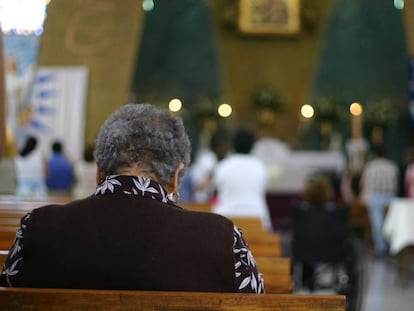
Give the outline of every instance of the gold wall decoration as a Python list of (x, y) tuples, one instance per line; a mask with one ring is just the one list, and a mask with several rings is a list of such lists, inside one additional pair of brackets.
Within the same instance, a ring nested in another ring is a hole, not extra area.
[(300, 0), (239, 0), (239, 9), (238, 26), (240, 31), (245, 34), (270, 35), (295, 34), (300, 31)]

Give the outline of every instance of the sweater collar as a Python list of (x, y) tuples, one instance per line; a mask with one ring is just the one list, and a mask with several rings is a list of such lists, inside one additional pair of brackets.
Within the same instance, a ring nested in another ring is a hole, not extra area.
[(163, 186), (151, 179), (139, 176), (119, 175), (111, 175), (106, 177), (104, 181), (97, 185), (95, 195), (121, 194), (128, 195), (135, 195), (148, 198), (154, 199), (164, 203), (172, 203), (167, 197), (167, 193)]

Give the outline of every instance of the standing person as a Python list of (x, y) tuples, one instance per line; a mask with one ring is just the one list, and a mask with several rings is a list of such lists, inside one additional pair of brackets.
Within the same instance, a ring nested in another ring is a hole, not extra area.
[(349, 187), (350, 193), (345, 197), (348, 197), (347, 201), (351, 203), (355, 198), (359, 196), (360, 186), (360, 181), (361, 175), (367, 160), (370, 149), (370, 146), (367, 139), (363, 135), (362, 124), (360, 118), (354, 118), (352, 122), (352, 136), (347, 142), (345, 146), (347, 159), (347, 170), (345, 174), (344, 178), (349, 178), (350, 188)]
[(50, 193), (71, 193), (74, 182), (75, 181), (73, 164), (69, 160), (64, 154), (62, 141), (55, 140), (52, 144), (52, 153), (48, 159), (48, 174), (46, 180), (47, 187)]
[(36, 137), (32, 136), (28, 136), (23, 147), (16, 158), (17, 187), (16, 196), (35, 197), (45, 197), (47, 194), (47, 189), (45, 181), (45, 177), (47, 174), (47, 165), (44, 157), (38, 147), (38, 141)]
[(211, 185), (212, 174), (216, 165), (226, 156), (230, 148), (227, 131), (223, 129), (217, 129), (211, 137), (209, 148), (204, 148), (199, 151), (191, 168), (190, 172), (194, 188), (194, 201), (200, 203), (205, 203), (210, 201), (213, 195)]
[(414, 148), (409, 148), (407, 152), (405, 162), (406, 162), (406, 166), (402, 169), (403, 176), (403, 184), (402, 188), (403, 191), (403, 195), (408, 198), (414, 198)]
[(169, 113), (148, 104), (129, 104), (120, 108), (103, 124), (98, 135), (94, 154), (98, 166), (97, 179), (98, 185), (94, 195), (62, 205), (50, 205), (35, 209), (22, 219), (21, 228), (5, 262), (0, 278), (0, 286), (29, 287), (190, 291), (264, 293), (263, 280), (256, 266), (254, 259), (239, 230), (229, 219), (216, 214), (190, 211), (177, 206), (179, 183), (190, 161), (190, 143), (181, 120)]
[(372, 160), (368, 161), (362, 174), (361, 179), (361, 198), (367, 207), (370, 221), (375, 253), (376, 257), (383, 257), (387, 252), (387, 245), (383, 236), (382, 231), (385, 210), (392, 198), (396, 196), (398, 189), (399, 170), (397, 164), (393, 161), (385, 157), (384, 152), (381, 146), (377, 146), (374, 150), (375, 156)]
[(217, 191), (217, 201), (213, 209), (214, 212), (220, 214), (231, 217), (256, 217), (261, 218), (264, 228), (271, 231), (271, 221), (266, 200), (267, 172), (264, 163), (258, 158), (250, 153), (255, 142), (255, 136), (251, 131), (244, 129), (238, 129), (233, 138), (233, 145), (234, 153), (225, 158), (217, 165), (213, 174), (213, 184)]

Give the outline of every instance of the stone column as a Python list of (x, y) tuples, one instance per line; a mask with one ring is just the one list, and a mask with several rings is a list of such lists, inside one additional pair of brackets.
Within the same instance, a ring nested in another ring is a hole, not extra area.
[(47, 17), (40, 45), (38, 66), (87, 66), (89, 70), (89, 76), (87, 100), (85, 113), (86, 120), (85, 143), (93, 141), (102, 122), (118, 107), (127, 102), (129, 95), (130, 84), (137, 55), (143, 21), (143, 12), (140, 1), (132, 0), (115, 1), (111, 0), (61, 0), (50, 2), (47, 12)]
[(5, 100), (5, 76), (3, 50), (3, 44), (2, 35), (3, 35), (1, 27), (0, 28), (0, 162), (4, 155), (6, 143), (5, 132), (5, 105), (6, 107)]

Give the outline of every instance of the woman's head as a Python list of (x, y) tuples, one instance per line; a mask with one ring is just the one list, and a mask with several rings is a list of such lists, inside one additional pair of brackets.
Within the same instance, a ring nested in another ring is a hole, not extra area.
[(25, 144), (19, 152), (20, 156), (25, 157), (31, 153), (32, 151), (36, 149), (37, 143), (37, 138), (33, 136), (28, 136), (25, 142)]
[(252, 149), (256, 139), (254, 134), (250, 130), (244, 129), (240, 129), (235, 132), (235, 133), (233, 137), (233, 147), (235, 152), (238, 153), (242, 154), (246, 154), (250, 153), (251, 149)]
[(318, 207), (322, 207), (326, 203), (330, 201), (334, 198), (334, 189), (331, 180), (326, 176), (320, 175), (309, 179), (305, 187), (303, 194), (303, 199), (308, 202), (311, 206)]
[[(181, 120), (175, 117), (168, 112), (159, 109), (149, 104), (127, 104), (118, 109), (114, 114), (107, 119), (101, 128), (96, 141), (96, 145), (94, 154), (100, 173), (106, 176), (125, 173), (132, 170), (144, 172), (162, 184), (168, 184), (181, 164), (188, 167), (190, 160), (191, 145)], [(179, 173), (182, 177), (183, 171)]]

